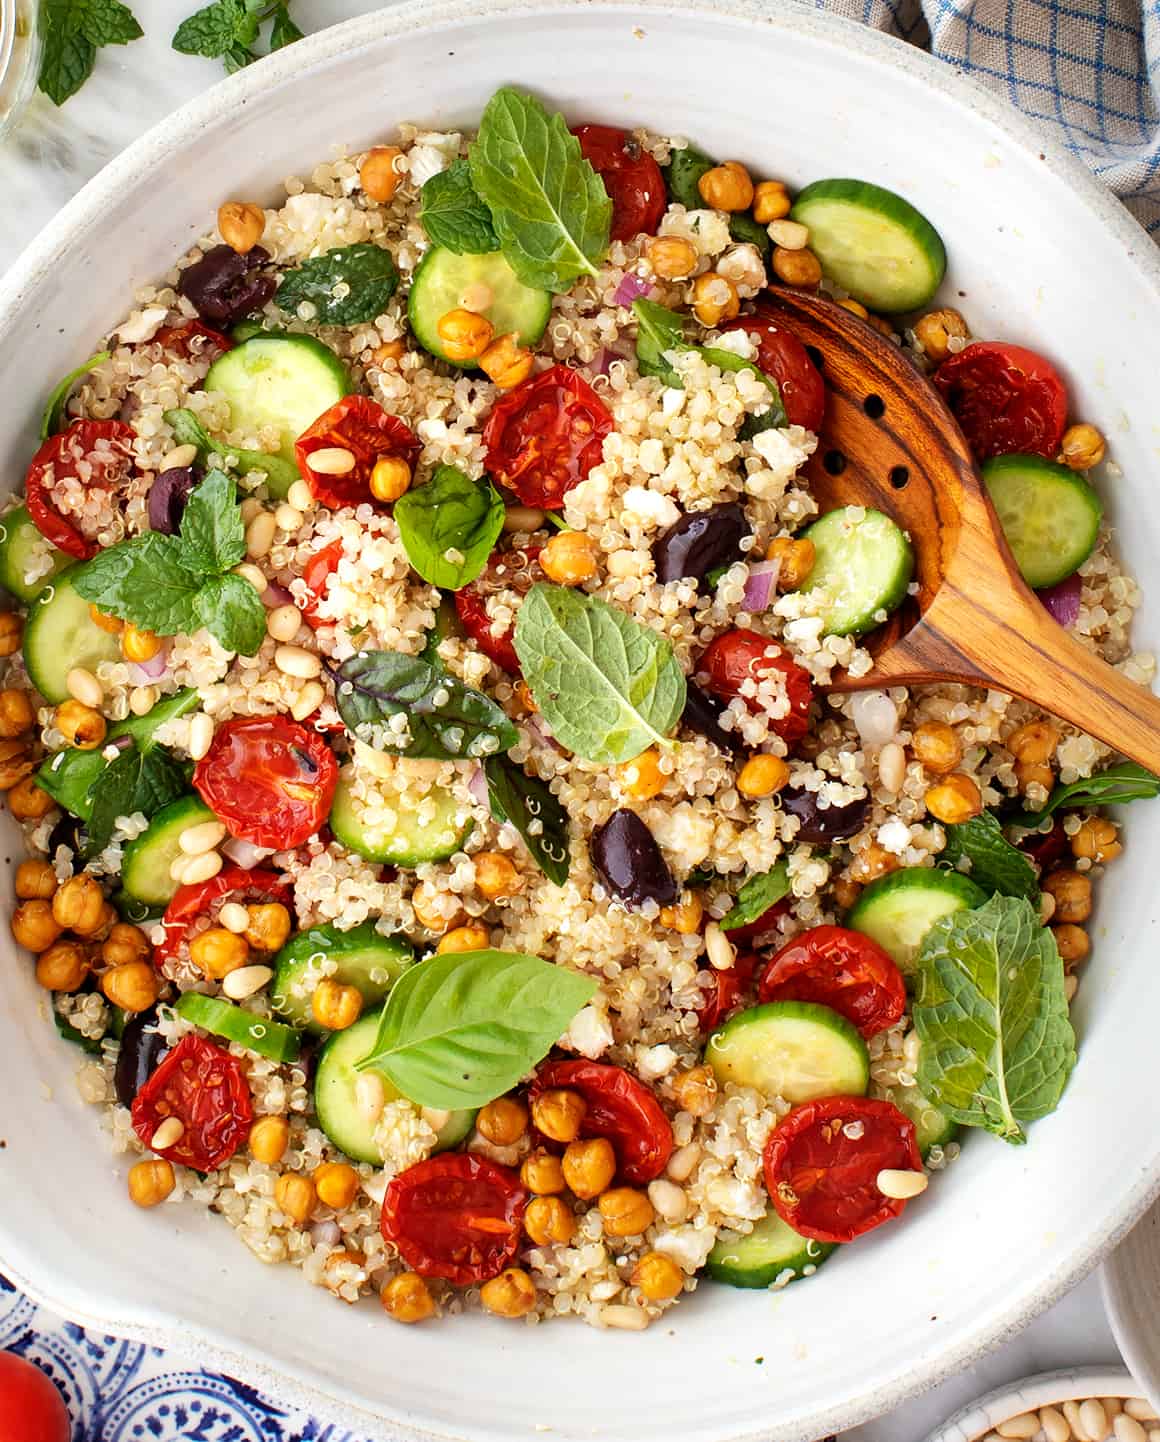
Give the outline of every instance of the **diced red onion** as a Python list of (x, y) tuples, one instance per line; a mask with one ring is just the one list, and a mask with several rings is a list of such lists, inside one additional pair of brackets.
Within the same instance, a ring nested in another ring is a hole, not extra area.
[(222, 845), (222, 852), (235, 864), (247, 871), (252, 869), (265, 859), (274, 854), (275, 848), (259, 847), (241, 838), (231, 837)]
[(262, 594), (262, 602), (269, 608), (274, 608), (293, 603), (294, 598), (289, 590), (278, 582), (269, 581), (266, 588)]
[(768, 608), (773, 597), (781, 564), (779, 559), (757, 562), (750, 566), (743, 599), (743, 609), (752, 614), (761, 612)]
[(648, 294), (652, 290), (651, 282), (631, 273), (626, 273), (614, 293), (613, 300), (614, 304), (621, 307), (630, 307), (634, 301)]
[(163, 645), (156, 655), (146, 661), (130, 663), (130, 677), (134, 685), (145, 685), (166, 675), (169, 668), (168, 646)]
[(477, 766), (469, 779), (467, 788), (472, 797), (478, 804), (486, 806), (489, 802), (489, 795), (486, 774), (482, 766)]
[(1053, 618), (1062, 626), (1072, 626), (1078, 618), (1081, 600), (1082, 580), (1077, 572), (1054, 586), (1037, 591), (1038, 597)]

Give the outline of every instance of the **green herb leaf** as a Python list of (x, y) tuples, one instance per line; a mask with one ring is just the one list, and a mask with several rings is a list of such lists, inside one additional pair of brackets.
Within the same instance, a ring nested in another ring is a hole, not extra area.
[(284, 276), (274, 297), (276, 304), (283, 310), (293, 314), (304, 301), (315, 306), (315, 320), (322, 325), (350, 326), (370, 322), (383, 313), (398, 284), (399, 276), (392, 254), (381, 246), (364, 242), (333, 249), (321, 256), (304, 261), (300, 267)]
[(1026, 899), (996, 895), (978, 909), (957, 911), (937, 921), (927, 934), (918, 957), (918, 995), (912, 1013), (922, 1043), (916, 1082), (922, 1092), (955, 1121), (987, 1129), (1012, 1144), (1027, 1140), (1021, 1124), (1049, 1114), (1057, 1105), (1076, 1061), (1075, 1038), (1069, 1019), (1062, 962), (1050, 931), (1039, 924), (1037, 912)]
[(527, 285), (563, 293), (582, 275), (594, 275), (609, 243), (612, 205), (601, 178), (585, 158), (561, 114), (550, 114), (537, 99), (504, 86), (487, 102), (470, 156), (470, 172), (477, 192), (489, 208), (502, 251), (518, 278)]
[(283, 494), (300, 476), (297, 466), (278, 455), (231, 447), (212, 438), (201, 424), (193, 411), (184, 408), (164, 412), (164, 419), (172, 427), (177, 444), (191, 444), (197, 447), (202, 463), (212, 456), (225, 463), (235, 462), (238, 475), (248, 475), (256, 471), (264, 472), (271, 484)]
[(102, 1051), (101, 1040), (88, 1037), (79, 1031), (69, 1020), (64, 1017), (54, 1004), (52, 1008), (53, 1019), (57, 1031), (61, 1038), (79, 1047), (84, 1051), (92, 1055), (100, 1055)]
[(505, 509), (502, 500), (487, 476), (474, 481), (454, 467), (441, 464), (427, 483), (411, 488), (395, 503), (394, 515), (410, 564), (424, 580), (443, 589), (457, 591), (473, 581), (483, 570), (504, 524)]
[[(353, 657), (336, 669), (336, 703), (345, 724), (357, 738), (374, 748), (414, 758), (460, 760), (478, 758), (510, 749), (518, 740), (518, 732), (503, 710), (486, 696), (419, 658), (393, 652), (367, 651)], [(391, 729), (391, 718), (403, 717), (407, 724), (402, 732)]]
[(303, 33), (290, 16), (288, 5), (284, 3), (278, 7), (274, 15), (269, 44), (270, 53), (305, 37)]
[(97, 50), (106, 45), (127, 43), (140, 37), (143, 33), (131, 10), (119, 0), (41, 0), (40, 19), (42, 46), (39, 87), (57, 106), (61, 105), (81, 88), (92, 72)]
[(179, 537), (149, 532), (109, 547), (79, 568), (72, 580), (78, 593), (105, 613), (165, 636), (194, 631), (201, 625), (196, 600), (203, 578), (191, 565), (187, 550)]
[(90, 852), (98, 852), (108, 845), (118, 817), (128, 817), (140, 811), (149, 819), (165, 806), (183, 796), (188, 791), (188, 772), (164, 746), (153, 745), (146, 750), (130, 747), (119, 754), (94, 780), (87, 793), (90, 809), (86, 824)]
[(205, 627), (226, 650), (245, 655), (255, 655), (266, 636), (266, 610), (258, 593), (252, 584), (243, 577), (229, 572), (206, 581), (198, 592), (197, 601), (199, 624)]
[(189, 554), (201, 569), (211, 572), (228, 570), (241, 561), (246, 552), (244, 531), (234, 480), (221, 471), (212, 470), (190, 495), (181, 520), (180, 534)]
[(215, 0), (210, 4), (197, 11), (180, 24), (173, 37), (172, 48), (181, 53), (209, 58), (222, 58), (227, 56), (233, 48), (241, 43), (239, 36), (251, 29), (256, 35), (256, 28), (242, 0)]
[(433, 244), (442, 246), (458, 254), (479, 254), (492, 252), (499, 248), (490, 212), (477, 193), (471, 179), (470, 165), (465, 157), (455, 159), (447, 169), (429, 178), (422, 187), (420, 220)]
[(437, 955), (406, 970), (390, 991), (373, 1050), (358, 1066), (383, 1071), (399, 1091), (417, 1105), (448, 1109), (480, 1107), (515, 1086), (546, 1054), (597, 989), (595, 980), (524, 954), (487, 950), (470, 953)]
[(1037, 902), (1039, 889), (1036, 871), (1027, 855), (1007, 841), (997, 820), (992, 814), (985, 812), (967, 822), (947, 825), (945, 829), (946, 843), (940, 859), (949, 862), (957, 871), (959, 861), (965, 857), (971, 863), (967, 875), (986, 891), (1009, 896), (1023, 897), (1032, 902)]
[(654, 742), (669, 746), (668, 733), (678, 722), (686, 699), (686, 681), (669, 643), (660, 634), (597, 598), (567, 588), (539, 583), (530, 590), (518, 612), (514, 643), (526, 681), (546, 722), (561, 745), (583, 758), (608, 766), (630, 760)]
[(500, 822), (508, 822), (518, 830), (538, 866), (555, 885), (563, 886), (569, 874), (570, 860), (569, 827), (567, 813), (546, 782), (528, 773), (504, 756), (491, 756), (486, 759), (485, 768), (492, 814)]
[(719, 923), (720, 929), (726, 931), (751, 924), (789, 893), (790, 886), (787, 862), (778, 862), (769, 872), (752, 876), (744, 883), (737, 893), (733, 907)]
[(66, 375), (51, 392), (44, 410), (39, 431), (39, 440), (44, 441), (64, 428), (65, 410), (68, 398), (76, 382), (95, 368), (110, 359), (110, 352), (103, 351), (92, 356), (81, 365)]
[(1133, 762), (1122, 762), (1109, 767), (1102, 773), (1055, 788), (1041, 811), (1031, 814), (1015, 813), (1009, 818), (1014, 825), (1035, 829), (1059, 809), (1120, 804), (1140, 799), (1152, 799), (1160, 795), (1160, 778)]

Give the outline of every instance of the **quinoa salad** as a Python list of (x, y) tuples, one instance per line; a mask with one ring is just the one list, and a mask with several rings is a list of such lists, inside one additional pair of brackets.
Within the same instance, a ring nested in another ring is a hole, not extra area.
[(765, 309), (769, 289), (818, 291), (899, 346), (949, 403), (975, 454), (1021, 572), (1059, 623), (1143, 687), (1155, 668), (1129, 641), (1138, 588), (1116, 562), (1098, 491), (1116, 469), (1049, 359), (1014, 343), (972, 337), (964, 314), (938, 303), (947, 260), (938, 231), (904, 198), (868, 182), (822, 178), (800, 189), (702, 153), (688, 138), (569, 123), (531, 96), (501, 89), (470, 136), (403, 125), (379, 146), (322, 163), (266, 207), (237, 198), (48, 399), (23, 490), (0, 519), (0, 581), (14, 600), (0, 616), (0, 784), (26, 839), (11, 925), (123, 1168), (127, 1204), (209, 1207), (263, 1263), (288, 1263), (335, 1297), (410, 1324), (475, 1308), (528, 1323), (572, 1314), (596, 1326), (641, 1331), (698, 1287), (778, 1288), (809, 1277), (865, 1232), (933, 1205), (961, 1145), (1018, 1144), (1061, 1100), (1078, 1055), (1069, 1010), (1088, 959), (1095, 885), (1123, 844), (1105, 805), (1156, 795), (1160, 781), (1032, 704), (963, 686), (830, 691), (871, 672), (874, 632), (914, 591), (912, 541), (886, 513), (852, 505), (821, 513), (805, 472), (826, 416), (825, 364)]

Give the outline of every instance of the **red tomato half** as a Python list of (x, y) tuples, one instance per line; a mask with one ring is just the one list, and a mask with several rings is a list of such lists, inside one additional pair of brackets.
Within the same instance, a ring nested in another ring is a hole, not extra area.
[(539, 1068), (530, 1093), (534, 1097), (545, 1089), (564, 1088), (580, 1092), (587, 1105), (581, 1128), (581, 1137), (604, 1137), (611, 1142), (618, 1161), (618, 1175), (627, 1182), (642, 1184), (655, 1179), (664, 1170), (674, 1149), (673, 1128), (652, 1091), (621, 1067), (582, 1060), (549, 1061)]
[(302, 612), (308, 624), (315, 629), (328, 623), (320, 619), (317, 614), (317, 604), (324, 598), (330, 577), (338, 567), (344, 553), (343, 542), (339, 540), (331, 543), (314, 554), (306, 563), (302, 572), (302, 578), (310, 594), (302, 606)]
[(906, 990), (903, 978), (895, 962), (877, 943), (862, 934), (839, 926), (823, 925), (799, 934), (769, 958), (759, 980), (758, 999), (761, 1003), (777, 1001), (803, 1001), (824, 1004), (848, 1019), (867, 1038), (895, 1024), (906, 1010)]
[(523, 594), (542, 576), (535, 562), (542, 547), (537, 545), (513, 551), (494, 553), (483, 573), (470, 585), (454, 593), (454, 602), (457, 614), (466, 632), (482, 653), (510, 674), (520, 676), (521, 667), (514, 645), (514, 623), (498, 636), (493, 632), (491, 619), (486, 608), (486, 598), (500, 589), (511, 589)]
[(804, 346), (797, 338), (773, 321), (758, 314), (737, 318), (719, 327), (721, 331), (743, 330), (757, 340), (756, 365), (777, 383), (788, 421), (815, 433), (820, 430), (824, 419), (826, 393), (823, 378), (809, 357)]
[[(764, 1154), (765, 1183), (777, 1213), (804, 1237), (824, 1242), (845, 1243), (902, 1213), (906, 1202), (883, 1196), (875, 1182), (881, 1169), (922, 1170), (913, 1122), (889, 1102), (863, 1097), (835, 1096), (817, 1099), (795, 1108), (771, 1133)], [(851, 1123), (855, 1136), (846, 1133)]]
[(43, 536), (66, 554), (84, 560), (95, 556), (99, 548), (96, 542), (85, 536), (74, 521), (60, 512), (52, 492), (53, 483), (65, 478), (76, 478), (87, 489), (108, 489), (128, 474), (132, 466), (132, 444), (134, 433), (128, 425), (116, 420), (77, 420), (61, 433), (46, 440), (33, 458), (25, 478), (26, 503), (30, 517)]
[(136, 1095), (131, 1108), (132, 1125), (139, 1138), (147, 1147), (160, 1124), (170, 1117), (177, 1117), (185, 1127), (177, 1143), (156, 1153), (174, 1163), (205, 1172), (216, 1170), (231, 1158), (248, 1137), (253, 1115), (251, 1097), (239, 1063), (230, 1053), (197, 1035), (188, 1034), (170, 1051)]
[[(388, 457), (400, 457), (412, 466), (420, 448), (419, 441), (407, 425), (368, 397), (352, 395), (341, 400), (325, 412), (296, 440), (295, 449), (297, 464), (313, 495), (321, 504), (335, 509), (365, 503), (378, 504), (370, 492), (371, 474), (377, 460)], [(310, 468), (309, 455), (324, 448), (344, 448), (355, 456), (354, 469), (342, 475), (320, 474)]]
[(219, 725), (207, 754), (196, 765), (193, 778), (194, 787), (233, 835), (260, 846), (284, 850), (299, 846), (316, 833), (329, 814), (339, 769), (333, 753), (319, 734), (280, 714), (233, 719)]
[(583, 125), (573, 129), (582, 153), (600, 176), (612, 203), (611, 240), (627, 241), (642, 233), (655, 234), (665, 211), (667, 202), (664, 180), (657, 162), (625, 131), (604, 125)]
[(214, 909), (229, 900), (275, 902), (287, 905), (291, 902), (291, 887), (283, 877), (274, 871), (262, 869), (247, 870), (236, 865), (226, 865), (208, 881), (181, 886), (172, 898), (162, 919), (166, 939), (156, 948), (153, 957), (158, 968), (179, 951), (194, 921), (203, 916), (210, 916)]
[(69, 1416), (59, 1391), (45, 1374), (29, 1361), (11, 1352), (2, 1352), (0, 1356), (0, 1442), (69, 1442), (72, 1432)]
[[(742, 1004), (752, 982), (755, 971), (760, 959), (756, 953), (743, 953), (736, 956), (733, 967), (726, 970), (708, 968), (714, 986), (702, 992), (703, 1000), (699, 1008), (700, 1028), (703, 1034), (713, 1030)], [(736, 933), (729, 933), (731, 940)]]
[(223, 353), (234, 348), (236, 342), (230, 337), (196, 319), (177, 326), (166, 327), (157, 332), (153, 340), (164, 348), (185, 358), (207, 358), (215, 352)]
[(949, 356), (934, 373), (934, 380), (956, 417), (977, 460), (983, 462), (995, 456), (1014, 453), (1030, 453), (1053, 459), (1058, 453), (1067, 418), (1067, 394), (1063, 380), (1047, 359), (1021, 346), (992, 342), (976, 342)]
[(394, 1177), (386, 1189), (381, 1212), (381, 1231), (385, 1240), (395, 1245), (408, 1266), (423, 1277), (444, 1279), (462, 1287), (482, 1282), (499, 1274), (514, 1258), (520, 1246), (522, 1222), (528, 1196), (515, 1171), (470, 1153), (436, 1155), (413, 1166)]
[(527, 506), (550, 509), (557, 507), (571, 488), (580, 483), (601, 460), (603, 440), (613, 429), (612, 416), (593, 388), (575, 371), (562, 364), (529, 378), (497, 401), (482, 431), (489, 472)]
[(1061, 818), (1056, 817), (1050, 830), (1046, 833), (1032, 832), (1023, 836), (1016, 844), (1043, 872), (1064, 858), (1069, 849), (1069, 841)]
[[(715, 638), (704, 653), (698, 665), (698, 671), (709, 674), (708, 688), (718, 699), (727, 702), (742, 694), (742, 685), (748, 678), (758, 682), (775, 671), (783, 675), (791, 709), (782, 717), (770, 720), (770, 728), (791, 746), (800, 740), (808, 731), (808, 716), (812, 695), (812, 686), (808, 673), (773, 641), (746, 628), (735, 628)], [(742, 696), (753, 714), (761, 714), (755, 698)]]

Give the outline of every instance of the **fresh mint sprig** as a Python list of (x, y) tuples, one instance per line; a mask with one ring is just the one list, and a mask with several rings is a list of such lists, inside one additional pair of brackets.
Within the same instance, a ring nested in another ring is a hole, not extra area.
[(131, 10), (119, 0), (41, 0), (40, 21), (42, 40), (42, 55), (38, 82), (40, 90), (58, 107), (76, 93), (91, 75), (98, 49), (114, 44), (126, 44), (141, 37), (143, 32)]
[(290, 0), (213, 0), (181, 23), (173, 38), (172, 47), (180, 53), (222, 60), (227, 73), (232, 73), (259, 58), (262, 52), (258, 48), (263, 26), (271, 21), (265, 54), (303, 37), (302, 33), (289, 15)]

